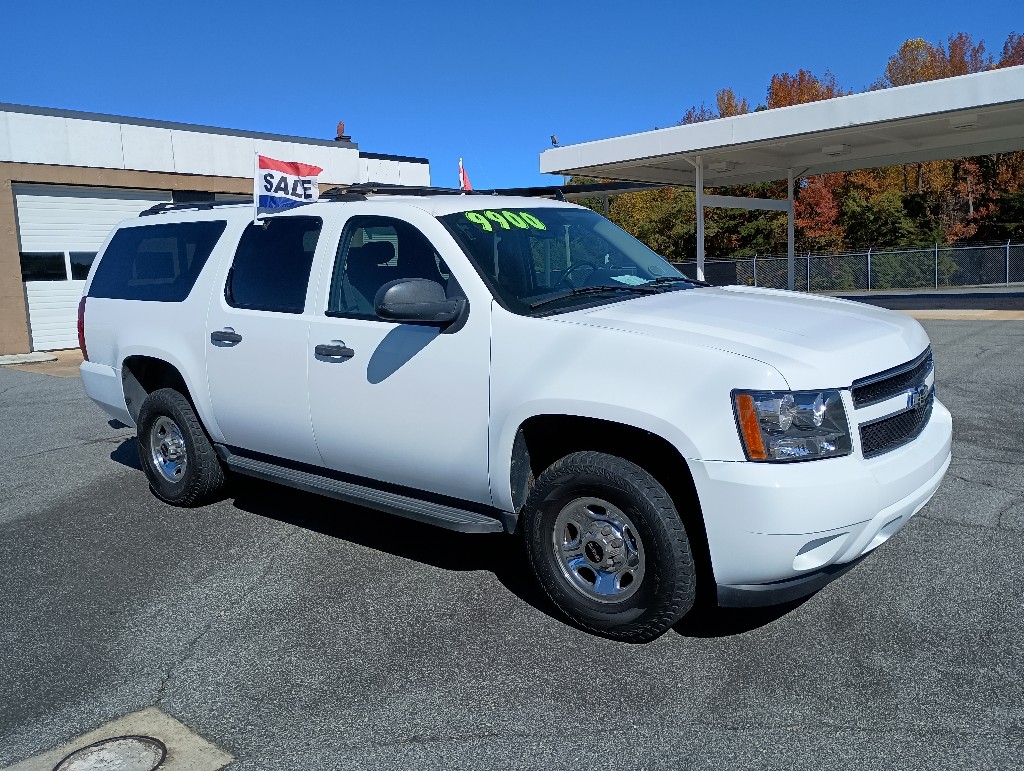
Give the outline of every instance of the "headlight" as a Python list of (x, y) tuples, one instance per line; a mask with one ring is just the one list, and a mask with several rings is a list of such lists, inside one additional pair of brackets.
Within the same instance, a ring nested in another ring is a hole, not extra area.
[(848, 424), (840, 393), (836, 390), (816, 391), (747, 391), (733, 390), (732, 397), (737, 425), (747, 458), (752, 461), (787, 462), (843, 456), (851, 453), (852, 445)]

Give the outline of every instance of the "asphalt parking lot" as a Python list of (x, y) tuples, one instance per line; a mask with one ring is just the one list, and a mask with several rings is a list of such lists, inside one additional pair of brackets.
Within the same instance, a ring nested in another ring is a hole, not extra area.
[(242, 481), (227, 500), (197, 510), (173, 510), (151, 495), (138, 465), (132, 429), (112, 427), (83, 394), (78, 379), (0, 367), (0, 769), (131, 712), (156, 705), (235, 757), (232, 769), (504, 768), (789, 769), (793, 768), (1006, 769), (1024, 766), (1024, 461), (1024, 321), (923, 321), (934, 343), (939, 397), (954, 414), (954, 457), (949, 473), (933, 501), (899, 534), (850, 573), (804, 602), (772, 611), (739, 611), (688, 619), (654, 642), (640, 647), (594, 638), (559, 621), (534, 588), (515, 540), (501, 536), (463, 536), (256, 482)]

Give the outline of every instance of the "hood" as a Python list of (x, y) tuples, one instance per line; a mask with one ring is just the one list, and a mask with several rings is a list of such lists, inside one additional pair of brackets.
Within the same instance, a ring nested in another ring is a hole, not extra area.
[(854, 380), (901, 364), (917, 356), (929, 343), (922, 326), (908, 316), (861, 303), (834, 298), (759, 288), (737, 286), (690, 289), (646, 296), (604, 306), (552, 316), (551, 320), (601, 327), (661, 338), (686, 345), (724, 350), (774, 366), (794, 390), (849, 386)]

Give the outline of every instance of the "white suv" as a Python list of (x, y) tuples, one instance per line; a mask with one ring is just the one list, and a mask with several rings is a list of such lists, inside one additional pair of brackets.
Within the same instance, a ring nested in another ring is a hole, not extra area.
[[(816, 591), (902, 528), (935, 492), (950, 462), (951, 417), (934, 396), (932, 355), (922, 326), (904, 315), (835, 299), (738, 286), (714, 288), (689, 279), (635, 239), (590, 210), (554, 200), (445, 191), (348, 188), (315, 203), (253, 223), (250, 205), (162, 205), (116, 228), (92, 268), (80, 309), (84, 389), (108, 414), (137, 427), (140, 456), (154, 493), (171, 504), (191, 506), (215, 497), (231, 470), (460, 531), (521, 533), (534, 571), (550, 599), (577, 625), (612, 638), (639, 641), (654, 638), (687, 612), (702, 588), (724, 606), (762, 605), (786, 601)], [(354, 508), (338, 516), (369, 516)]]

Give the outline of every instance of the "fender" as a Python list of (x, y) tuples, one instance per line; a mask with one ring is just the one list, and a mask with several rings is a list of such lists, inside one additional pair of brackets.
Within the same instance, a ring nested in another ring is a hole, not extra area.
[(693, 457), (697, 449), (686, 433), (662, 418), (642, 411), (582, 400), (562, 399), (547, 399), (527, 402), (508, 414), (499, 427), (492, 423), (490, 437), (490, 455), (491, 461), (490, 478), (491, 494), (494, 505), (505, 510), (515, 510), (511, 481), (512, 477), (513, 449), (520, 427), (531, 418), (546, 415), (565, 415), (617, 423), (642, 430), (660, 437), (676, 448), (684, 459)]
[[(142, 356), (163, 361), (174, 367), (182, 377), (198, 415), (208, 433), (215, 442), (224, 440), (223, 435), (217, 423), (210, 405), (208, 386), (205, 380), (197, 380), (196, 373), (206, 373), (205, 359), (197, 356), (186, 347), (183, 356), (169, 346), (162, 348), (142, 343), (130, 343), (119, 348), (117, 358), (117, 375), (123, 384), (124, 374), (124, 361), (133, 356)], [(198, 352), (203, 353), (206, 348), (200, 347)]]

